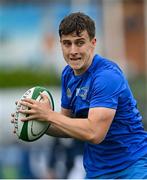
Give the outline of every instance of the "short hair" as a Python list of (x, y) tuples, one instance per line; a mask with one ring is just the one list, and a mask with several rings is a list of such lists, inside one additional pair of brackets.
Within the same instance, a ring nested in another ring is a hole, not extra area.
[(82, 31), (86, 30), (88, 34), (90, 39), (93, 39), (95, 36), (95, 23), (89, 16), (85, 14), (80, 12), (75, 12), (77, 13), (72, 13), (67, 16), (65, 16), (63, 20), (61, 22), (59, 26), (59, 33), (60, 39), (62, 35), (66, 35), (71, 34), (74, 32), (76, 32), (76, 35), (80, 36), (81, 32), (84, 32)]

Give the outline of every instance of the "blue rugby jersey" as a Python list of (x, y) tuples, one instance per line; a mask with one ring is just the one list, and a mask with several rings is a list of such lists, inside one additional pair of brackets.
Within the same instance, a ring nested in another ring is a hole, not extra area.
[(142, 123), (142, 118), (137, 108), (137, 104), (132, 94), (127, 81), (123, 73), (119, 67), (113, 62), (105, 58), (95, 54), (92, 64), (84, 74), (75, 77), (73, 70), (67, 65), (63, 71), (62, 76), (62, 91), (61, 106), (67, 109), (71, 109), (74, 117), (85, 118), (88, 116), (88, 112), (89, 108), (100, 107), (104, 107), (109, 108), (116, 109), (116, 113), (112, 123), (108, 132), (103, 142), (99, 144), (94, 144), (86, 142), (85, 143), (83, 163), (87, 174), (87, 178), (93, 178), (97, 176), (121, 170), (128, 167), (134, 162), (147, 153), (147, 134), (144, 130)]

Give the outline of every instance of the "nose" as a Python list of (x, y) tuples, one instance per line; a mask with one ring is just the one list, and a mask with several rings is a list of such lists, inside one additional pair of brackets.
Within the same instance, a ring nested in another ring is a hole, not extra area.
[(72, 43), (70, 50), (70, 54), (73, 55), (77, 54), (78, 52), (77, 51), (77, 47), (73, 44)]

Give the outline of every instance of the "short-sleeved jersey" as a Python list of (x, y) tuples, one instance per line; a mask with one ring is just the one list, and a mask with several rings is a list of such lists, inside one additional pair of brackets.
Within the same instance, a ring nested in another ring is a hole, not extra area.
[(147, 153), (147, 134), (144, 130), (142, 123), (142, 118), (138, 109), (136, 101), (133, 96), (127, 81), (123, 73), (117, 64), (105, 58), (95, 54), (91, 65), (85, 73), (79, 76), (75, 76), (73, 70), (67, 65), (63, 71), (62, 76), (62, 91), (61, 106), (67, 109), (71, 109), (74, 117), (84, 118), (88, 118), (88, 112), (90, 108), (99, 107), (104, 107), (113, 109), (117, 110), (109, 130), (104, 140), (99, 144), (94, 144), (87, 142), (85, 142), (83, 162), (88, 178), (92, 178), (101, 175), (121, 170), (129, 166)]

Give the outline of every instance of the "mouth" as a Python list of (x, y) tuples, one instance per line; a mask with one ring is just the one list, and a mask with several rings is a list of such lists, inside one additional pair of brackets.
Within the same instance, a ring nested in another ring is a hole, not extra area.
[(81, 60), (81, 58), (70, 58), (71, 61), (76, 61)]

